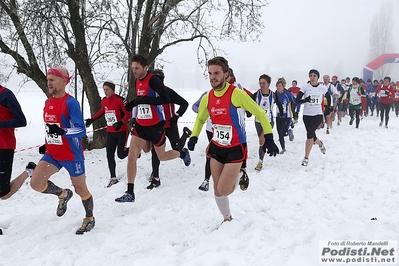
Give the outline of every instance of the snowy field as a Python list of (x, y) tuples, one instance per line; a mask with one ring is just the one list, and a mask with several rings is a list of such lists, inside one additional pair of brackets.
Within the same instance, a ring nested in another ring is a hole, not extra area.
[[(399, 240), (399, 179), (397, 175), (399, 155), (399, 119), (392, 111), (388, 129), (378, 126), (379, 120), (376, 116), (363, 118), (358, 129), (348, 125), (349, 117), (344, 117), (342, 125), (333, 127), (330, 135), (326, 135), (324, 129), (317, 132), (320, 139), (324, 141), (327, 151), (324, 156), (315, 145), (311, 153), (308, 168), (300, 166), (304, 153), (305, 131), (301, 119), (294, 130), (295, 138), (292, 143), (286, 138), (286, 153), (273, 158), (265, 157), (263, 170), (259, 173), (253, 170), (258, 160), (258, 142), (252, 117), (247, 121), (249, 189), (244, 192), (238, 189), (229, 197), (234, 220), (215, 230), (223, 218), (214, 202), (213, 191), (204, 192), (197, 189), (204, 177), (205, 149), (207, 142), (204, 126), (195, 151), (191, 153), (192, 164), (187, 168), (180, 159), (161, 163), (160, 173), (162, 185), (150, 191), (146, 189), (151, 171), (151, 154), (145, 154), (138, 160), (138, 173), (135, 185), (136, 202), (120, 204), (113, 201), (126, 191), (126, 160), (117, 160), (117, 172), (122, 181), (110, 188), (105, 188), (110, 178), (104, 149), (85, 152), (87, 180), (89, 188), (94, 197), (96, 226), (92, 231), (81, 236), (75, 234), (83, 219), (84, 211), (80, 198), (75, 194), (69, 203), (67, 212), (62, 218), (56, 217), (57, 197), (34, 192), (27, 183), (9, 200), (0, 202), (0, 227), (5, 233), (0, 238), (0, 265), (173, 265), (197, 266), (226, 265), (319, 265), (320, 254), (319, 245), (322, 240)], [(17, 150), (14, 160), (13, 178), (23, 170), (27, 162), (41, 160), (36, 147), (44, 143), (44, 126), (42, 120), (42, 113), (45, 97), (40, 91), (26, 89), (18, 92), (17, 96), (27, 117), (28, 126), (17, 130)], [(184, 126), (192, 127), (195, 119), (191, 106), (203, 92), (183, 90), (177, 92), (190, 102), (189, 110), (179, 121), (180, 132)], [(71, 188), (71, 183), (65, 169), (50, 178), (58, 186)], [(84, 118), (90, 117), (87, 107)]]

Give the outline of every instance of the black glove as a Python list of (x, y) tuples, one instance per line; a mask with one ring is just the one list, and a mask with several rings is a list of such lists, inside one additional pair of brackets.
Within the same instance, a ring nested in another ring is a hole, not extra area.
[(264, 153), (265, 152), (271, 156), (276, 156), (276, 154), (279, 154), (279, 150), (275, 143), (273, 139), (273, 134), (271, 133), (269, 134), (265, 134), (264, 137), (265, 138), (265, 142), (262, 148), (263, 148)]
[(174, 115), (170, 118), (169, 122), (171, 127), (175, 127), (177, 126), (177, 122), (179, 118), (179, 116), (175, 115)]
[(310, 95), (304, 99), (303, 100), (304, 104), (306, 102), (311, 102), (311, 96)]
[(387, 97), (390, 93), (390, 91), (389, 90), (385, 90), (385, 95), (387, 95)]
[(248, 117), (249, 119), (252, 115), (253, 114), (248, 111), (245, 111), (247, 119)]
[(294, 112), (293, 116), (294, 120), (298, 120), (299, 114), (298, 112)]
[(48, 128), (48, 134), (64, 135), (65, 133), (65, 131), (56, 124), (46, 124), (46, 125)]
[(131, 128), (134, 128), (136, 125), (136, 118), (132, 118), (131, 121)]
[(46, 150), (46, 144), (43, 144), (43, 145), (39, 147), (39, 154), (45, 154)]
[(85, 126), (88, 127), (94, 122), (94, 119), (90, 118), (85, 120), (86, 121)]
[(119, 121), (115, 123), (112, 125), (114, 129), (115, 131), (116, 129), (116, 131), (121, 129), (121, 128), (124, 123), (122, 120), (120, 121)]
[(135, 98), (131, 101), (126, 103), (125, 106), (126, 110), (130, 112), (132, 111), (133, 107), (138, 106), (136, 105), (140, 104), (141, 101), (143, 97), (137, 97)]
[(198, 140), (198, 137), (190, 137), (189, 141), (188, 142), (187, 146), (190, 151), (194, 151), (195, 146)]

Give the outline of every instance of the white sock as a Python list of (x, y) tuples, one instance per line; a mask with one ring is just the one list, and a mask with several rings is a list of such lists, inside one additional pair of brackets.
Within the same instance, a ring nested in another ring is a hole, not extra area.
[(224, 219), (229, 219), (231, 216), (229, 205), (229, 200), (227, 196), (220, 196), (220, 197), (215, 195), (215, 200), (218, 207), (220, 211), (223, 216)]

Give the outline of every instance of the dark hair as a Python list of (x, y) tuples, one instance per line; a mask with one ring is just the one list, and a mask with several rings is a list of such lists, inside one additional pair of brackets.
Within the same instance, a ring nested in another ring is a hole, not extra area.
[(234, 79), (235, 77), (235, 76), (232, 68), (229, 68), (229, 76), (233, 77)]
[(378, 80), (374, 79), (376, 80), (373, 80), (373, 83), (377, 82), (378, 84)]
[(354, 81), (359, 84), (360, 84), (360, 79), (358, 77), (354, 77), (353, 79), (352, 77), (352, 83)]
[(388, 82), (391, 82), (391, 78), (387, 76), (385, 77), (384, 78), (385, 81), (386, 79), (390, 81)]
[(224, 73), (228, 73), (229, 72), (229, 68), (228, 61), (223, 57), (216, 57), (209, 60), (207, 66), (216, 65), (221, 66)]
[(265, 79), (270, 85), (271, 83), (271, 77), (265, 74), (263, 74), (259, 77), (259, 81), (261, 79)]
[(144, 66), (148, 66), (149, 65), (148, 63), (148, 59), (145, 57), (139, 54), (133, 54), (130, 59), (131, 64), (132, 62), (136, 62), (140, 64), (140, 65), (144, 67)]
[(153, 74), (157, 76), (163, 81), (164, 81), (165, 75), (162, 69), (154, 69)]
[(294, 84), (297, 85), (298, 84), (296, 80), (291, 81), (296, 83)]

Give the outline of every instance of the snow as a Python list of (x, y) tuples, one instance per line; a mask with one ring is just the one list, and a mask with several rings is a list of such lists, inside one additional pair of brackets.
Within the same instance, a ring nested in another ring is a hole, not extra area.
[[(258, 160), (258, 142), (253, 119), (247, 119), (249, 189), (243, 192), (239, 188), (229, 197), (233, 220), (217, 229), (222, 219), (214, 200), (212, 185), (208, 193), (197, 189), (204, 177), (205, 149), (207, 142), (204, 126), (195, 151), (191, 152), (192, 164), (187, 168), (180, 159), (161, 163), (161, 186), (150, 191), (146, 189), (151, 171), (151, 154), (143, 154), (138, 163), (138, 173), (135, 185), (136, 203), (117, 203), (113, 200), (122, 195), (126, 189), (126, 160), (117, 159), (117, 172), (122, 181), (110, 188), (105, 188), (109, 178), (105, 149), (85, 151), (88, 188), (94, 196), (96, 226), (92, 231), (80, 236), (75, 234), (84, 216), (84, 211), (80, 198), (75, 194), (69, 203), (67, 213), (61, 218), (56, 216), (57, 197), (34, 192), (27, 182), (10, 200), (0, 201), (0, 227), (5, 233), (0, 238), (0, 265), (216, 265), (319, 265), (319, 243), (325, 240), (399, 240), (399, 211), (397, 166), (399, 145), (397, 138), (399, 118), (390, 112), (389, 130), (378, 126), (379, 118), (372, 116), (362, 119), (359, 130), (348, 125), (348, 115), (338, 127), (335, 122), (330, 135), (326, 135), (324, 129), (316, 132), (323, 141), (328, 151), (323, 155), (316, 145), (312, 148), (308, 168), (300, 166), (303, 157), (306, 133), (301, 120), (294, 129), (295, 138), (292, 143), (286, 138), (286, 153), (273, 158), (265, 157), (263, 170), (259, 173), (253, 170)], [(23, 89), (17, 95), (27, 117), (28, 126), (17, 130), (17, 149), (14, 160), (13, 178), (23, 171), (27, 162), (41, 160), (36, 148), (44, 142), (42, 115), (45, 97), (38, 89)], [(61, 187), (72, 187), (67, 173), (64, 169), (50, 179)], [(196, 116), (191, 107), (179, 122), (180, 132), (184, 126), (192, 127)], [(178, 90), (192, 105), (204, 91)], [(85, 118), (89, 115), (86, 107)]]

